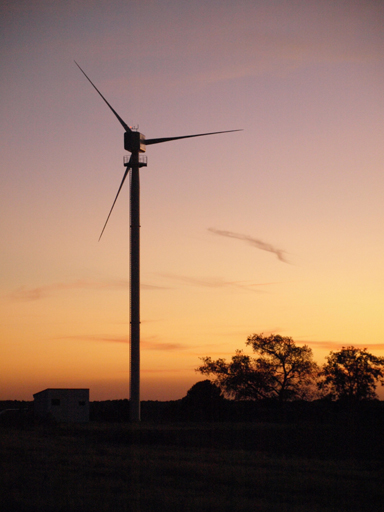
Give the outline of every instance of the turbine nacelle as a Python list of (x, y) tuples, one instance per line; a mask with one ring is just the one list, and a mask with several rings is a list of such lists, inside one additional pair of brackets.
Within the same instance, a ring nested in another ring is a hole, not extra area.
[(126, 131), (124, 134), (124, 148), (131, 153), (144, 153), (146, 150), (145, 135), (137, 131)]

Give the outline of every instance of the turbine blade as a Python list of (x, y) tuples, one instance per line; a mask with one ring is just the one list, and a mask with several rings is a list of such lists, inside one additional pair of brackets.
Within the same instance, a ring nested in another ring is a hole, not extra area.
[(171, 137), (166, 138), (146, 139), (145, 142), (146, 145), (150, 145), (171, 141), (181, 139), (197, 137), (210, 135), (217, 134), (228, 133), (233, 132), (242, 131), (242, 129), (238, 130), (231, 130), (215, 132), (206, 133), (190, 135)]
[(99, 242), (100, 241), (109, 219), (118, 197), (129, 171), (129, 167), (127, 167), (124, 174), (122, 181), (119, 188), (112, 206), (109, 213), (106, 221), (103, 228), (99, 238)]
[(129, 132), (133, 131), (130, 128), (124, 121), (117, 113), (97, 88), (85, 73), (76, 61), (74, 61), (77, 66), (98, 93), (102, 98), (114, 114), (121, 124), (125, 130), (125, 131)]

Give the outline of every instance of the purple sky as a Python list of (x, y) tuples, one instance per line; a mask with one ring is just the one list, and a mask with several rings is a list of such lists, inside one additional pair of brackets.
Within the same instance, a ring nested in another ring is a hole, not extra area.
[(142, 369), (143, 399), (181, 399), (193, 383), (204, 378), (194, 372), (201, 356), (230, 357), (252, 332), (276, 332), (310, 345), (319, 364), (332, 349), (351, 344), (384, 355), (384, 263), (383, 171), (384, 57), (384, 3), (377, 1), (186, 1), (31, 2), (17, 0), (0, 4), (1, 125), (0, 184), (2, 193), (0, 223), (2, 237), (0, 299), (1, 319), (0, 398), (31, 398), (33, 393), (49, 387), (90, 387), (92, 399), (128, 397), (128, 187), (124, 188), (101, 241), (97, 241), (123, 174), (123, 129), (74, 64), (75, 58), (128, 125), (138, 126), (148, 138), (242, 128), (243, 132), (170, 143), (148, 148), (148, 167), (141, 172), (142, 272)]

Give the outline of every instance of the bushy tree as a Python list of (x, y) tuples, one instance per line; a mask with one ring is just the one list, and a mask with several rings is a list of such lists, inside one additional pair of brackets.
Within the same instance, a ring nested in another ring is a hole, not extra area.
[(327, 359), (327, 363), (324, 365), (320, 374), (321, 379), (318, 384), (319, 389), (323, 391), (332, 399), (353, 402), (364, 400), (369, 400), (377, 398), (376, 391), (378, 381), (384, 386), (384, 358), (375, 356), (367, 352), (367, 349), (361, 349), (351, 346), (347, 346), (336, 352), (331, 352)]
[(224, 359), (213, 360), (209, 357), (202, 357), (203, 365), (196, 369), (202, 374), (213, 377), (214, 381), (223, 391), (226, 395), (236, 399), (249, 399), (254, 400), (268, 398), (274, 398), (282, 402), (295, 399), (308, 399), (314, 387), (314, 380), (318, 371), (318, 367), (312, 360), (312, 351), (308, 346), (298, 347), (291, 338), (278, 335), (265, 336), (261, 334), (252, 334), (247, 339), (246, 344), (251, 347), (258, 357), (251, 357), (238, 350), (229, 363)]
[(221, 391), (219, 387), (210, 381), (211, 380), (206, 379), (206, 380), (197, 382), (188, 390), (187, 394), (183, 399), (184, 403), (195, 405), (206, 405), (210, 406), (214, 403), (221, 403), (224, 399)]
[(219, 387), (218, 387), (208, 379), (203, 381), (198, 382), (191, 387), (181, 402), (182, 408), (182, 413), (187, 421), (215, 421), (220, 419), (225, 409), (225, 400)]

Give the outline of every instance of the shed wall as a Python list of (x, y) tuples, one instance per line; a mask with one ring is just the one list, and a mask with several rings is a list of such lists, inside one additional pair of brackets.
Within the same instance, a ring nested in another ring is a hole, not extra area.
[(34, 405), (35, 415), (39, 417), (46, 417), (51, 415), (59, 422), (89, 422), (89, 389), (47, 389), (38, 393), (34, 394)]

